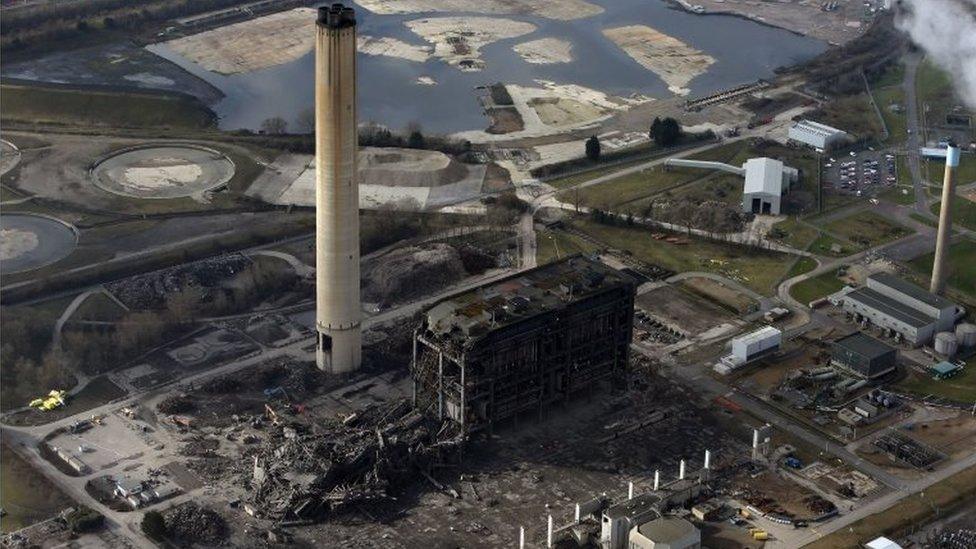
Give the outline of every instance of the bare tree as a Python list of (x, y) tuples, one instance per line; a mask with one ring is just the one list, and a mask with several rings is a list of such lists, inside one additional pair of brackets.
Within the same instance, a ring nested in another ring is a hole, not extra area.
[(294, 123), (297, 132), (301, 133), (310, 134), (314, 133), (315, 129), (315, 112), (314, 108), (308, 108), (301, 111), (297, 116)]
[(266, 134), (275, 135), (279, 135), (284, 134), (287, 130), (288, 123), (285, 119), (279, 116), (276, 116), (265, 119), (261, 124), (261, 131)]

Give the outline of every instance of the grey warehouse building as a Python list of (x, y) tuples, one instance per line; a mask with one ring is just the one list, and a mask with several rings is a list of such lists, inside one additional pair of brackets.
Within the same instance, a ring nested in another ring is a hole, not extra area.
[(855, 289), (848, 289), (841, 295), (832, 299), (846, 312), (892, 333), (896, 339), (900, 339), (914, 345), (924, 345), (931, 341), (936, 333), (952, 329), (955, 322), (963, 313), (955, 304), (943, 297), (936, 295), (887, 273), (877, 273), (868, 277), (866, 286)]
[(882, 376), (895, 370), (897, 362), (897, 350), (861, 332), (857, 332), (833, 342), (831, 353), (831, 359), (832, 363), (865, 378), (872, 379)]

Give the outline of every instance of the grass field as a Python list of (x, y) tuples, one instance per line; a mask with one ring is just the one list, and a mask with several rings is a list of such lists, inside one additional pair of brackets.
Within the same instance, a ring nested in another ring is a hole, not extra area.
[(938, 514), (943, 517), (951, 515), (954, 506), (970, 500), (976, 487), (976, 467), (970, 467), (925, 489), (924, 491), (907, 495), (890, 508), (857, 521), (849, 527), (842, 529), (805, 546), (805, 549), (835, 549), (860, 548), (866, 543), (880, 536), (896, 537), (909, 527), (926, 523)]
[[(822, 233), (808, 248), (808, 251), (820, 255), (835, 257), (843, 257), (851, 254), (863, 249), (861, 246), (851, 243), (841, 241), (830, 235)], [(840, 252), (833, 251), (834, 245), (838, 245)]]
[(646, 228), (602, 225), (588, 219), (579, 218), (573, 221), (573, 226), (614, 248), (628, 251), (641, 260), (667, 268), (676, 272), (699, 271), (713, 272), (737, 281), (761, 294), (770, 295), (775, 292), (775, 286), (788, 271), (790, 263), (786, 254), (763, 251), (705, 240), (694, 239), (690, 245), (679, 245), (668, 243), (651, 238), (651, 231)]
[(774, 229), (778, 230), (783, 235), (776, 239), (786, 245), (802, 250), (808, 249), (813, 242), (819, 237), (820, 233), (817, 229), (807, 224), (801, 222), (795, 217), (791, 217), (774, 225)]
[(963, 372), (953, 377), (943, 380), (935, 380), (931, 376), (912, 371), (907, 378), (897, 385), (899, 389), (922, 396), (933, 395), (964, 403), (971, 403), (976, 402), (976, 358), (971, 358), (967, 363)]
[(857, 245), (867, 248), (895, 240), (911, 234), (911, 230), (899, 224), (889, 220), (874, 212), (868, 211), (862, 211), (828, 222), (824, 228)]
[(843, 97), (825, 104), (823, 108), (824, 114), (816, 119), (817, 121), (834, 127), (840, 128), (859, 137), (868, 138), (878, 138), (882, 135), (880, 121), (870, 103), (867, 92), (856, 95)]
[(70, 506), (74, 503), (60, 490), (29, 464), (12, 451), (5, 443), (0, 448), (0, 486), (4, 487), (0, 495), (0, 506), (6, 511), (6, 515), (0, 518), (0, 531), (5, 533), (19, 529), (52, 517), (65, 508)]
[(34, 87), (15, 85), (1, 85), (0, 90), (0, 119), (6, 122), (13, 121), (32, 123), (73, 124), (88, 126), (133, 127), (155, 127), (206, 128), (214, 125), (215, 117), (211, 111), (195, 100), (152, 94), (125, 93)]
[(813, 301), (838, 291), (843, 288), (845, 284), (837, 277), (835, 271), (829, 271), (796, 284), (791, 288), (790, 292), (793, 298), (802, 303), (807, 304)]
[(879, 88), (901, 85), (903, 83), (905, 75), (905, 68), (903, 64), (899, 62), (886, 67), (883, 73), (872, 82), (872, 86)]
[(899, 143), (905, 140), (907, 135), (907, 120), (905, 112), (905, 95), (903, 90), (899, 87), (887, 87), (873, 89), (873, 95), (876, 103), (884, 119), (890, 134), (888, 143)]
[[(950, 246), (948, 267), (949, 271), (948, 284), (959, 291), (976, 298), (976, 241), (968, 238), (964, 238)], [(914, 269), (927, 276), (931, 273), (934, 256), (934, 252), (912, 260), (910, 264)]]
[[(960, 156), (960, 163), (957, 169), (956, 182), (956, 187), (976, 181), (976, 155), (967, 153)], [(925, 175), (929, 182), (941, 188), (944, 176), (945, 166), (945, 161), (938, 159), (927, 159), (924, 164)]]
[(818, 266), (816, 260), (805, 256), (797, 259), (784, 277), (784, 280), (787, 279), (804, 274), (813, 270)]
[(596, 248), (590, 243), (574, 236), (558, 230), (552, 231), (544, 230), (537, 233), (537, 264), (542, 265), (573, 254), (580, 253), (590, 253)]
[[(951, 206), (952, 219), (953, 225), (960, 225), (971, 230), (976, 230), (976, 203), (962, 197), (957, 197)], [(939, 216), (941, 207), (941, 202), (936, 202), (931, 207), (931, 211), (934, 215)]]

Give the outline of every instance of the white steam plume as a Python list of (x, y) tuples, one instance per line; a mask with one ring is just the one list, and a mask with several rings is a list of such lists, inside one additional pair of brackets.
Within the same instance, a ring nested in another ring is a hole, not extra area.
[(901, 0), (903, 9), (897, 23), (901, 30), (908, 33), (916, 44), (920, 47), (941, 67), (950, 73), (958, 94), (969, 107), (976, 110), (976, 0)]

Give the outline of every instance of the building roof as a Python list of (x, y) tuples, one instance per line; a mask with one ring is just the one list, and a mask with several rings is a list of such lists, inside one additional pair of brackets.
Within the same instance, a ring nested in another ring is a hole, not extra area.
[(833, 345), (844, 349), (869, 359), (879, 358), (895, 350), (894, 348), (884, 343), (861, 332), (856, 332), (852, 334), (835, 341)]
[(819, 134), (826, 137), (841, 134), (847, 134), (844, 131), (821, 123), (809, 120), (802, 120), (794, 124), (793, 128), (801, 129), (813, 133)]
[(764, 326), (764, 327), (751, 333), (740, 336), (733, 339), (733, 343), (739, 343), (748, 345), (750, 343), (783, 334), (781, 331), (771, 326)]
[(947, 375), (961, 368), (956, 364), (946, 361), (944, 361), (939, 363), (932, 367), (932, 370), (936, 373), (942, 375)]
[(638, 532), (648, 539), (656, 543), (668, 544), (687, 539), (693, 536), (700, 535), (697, 528), (690, 522), (684, 519), (669, 517), (662, 517), (645, 523), (638, 526)]
[(893, 275), (885, 272), (871, 274), (868, 279), (873, 280), (907, 295), (930, 306), (941, 310), (950, 307), (954, 305), (951, 301), (945, 298), (931, 293), (919, 287)]
[(560, 310), (575, 302), (616, 286), (635, 284), (632, 278), (597, 261), (581, 256), (572, 256), (567, 258), (448, 297), (435, 304), (426, 311), (426, 327), (437, 337), (448, 337), (473, 338), (488, 332), (540, 314)]
[(784, 177), (784, 164), (780, 161), (769, 158), (752, 158), (745, 163), (745, 182), (743, 192), (747, 194), (752, 193), (765, 193), (779, 196), (783, 193)]
[(900, 545), (889, 539), (885, 537), (879, 537), (864, 545), (869, 549), (903, 549)]
[(633, 499), (627, 500), (610, 507), (605, 511), (606, 516), (611, 519), (624, 518), (634, 519), (650, 512), (657, 513), (657, 506), (660, 502), (662, 498), (657, 492), (649, 492), (634, 497)]
[(858, 302), (865, 306), (879, 311), (897, 320), (915, 328), (921, 328), (934, 322), (934, 318), (904, 304), (867, 287), (860, 287), (846, 294), (843, 298)]

